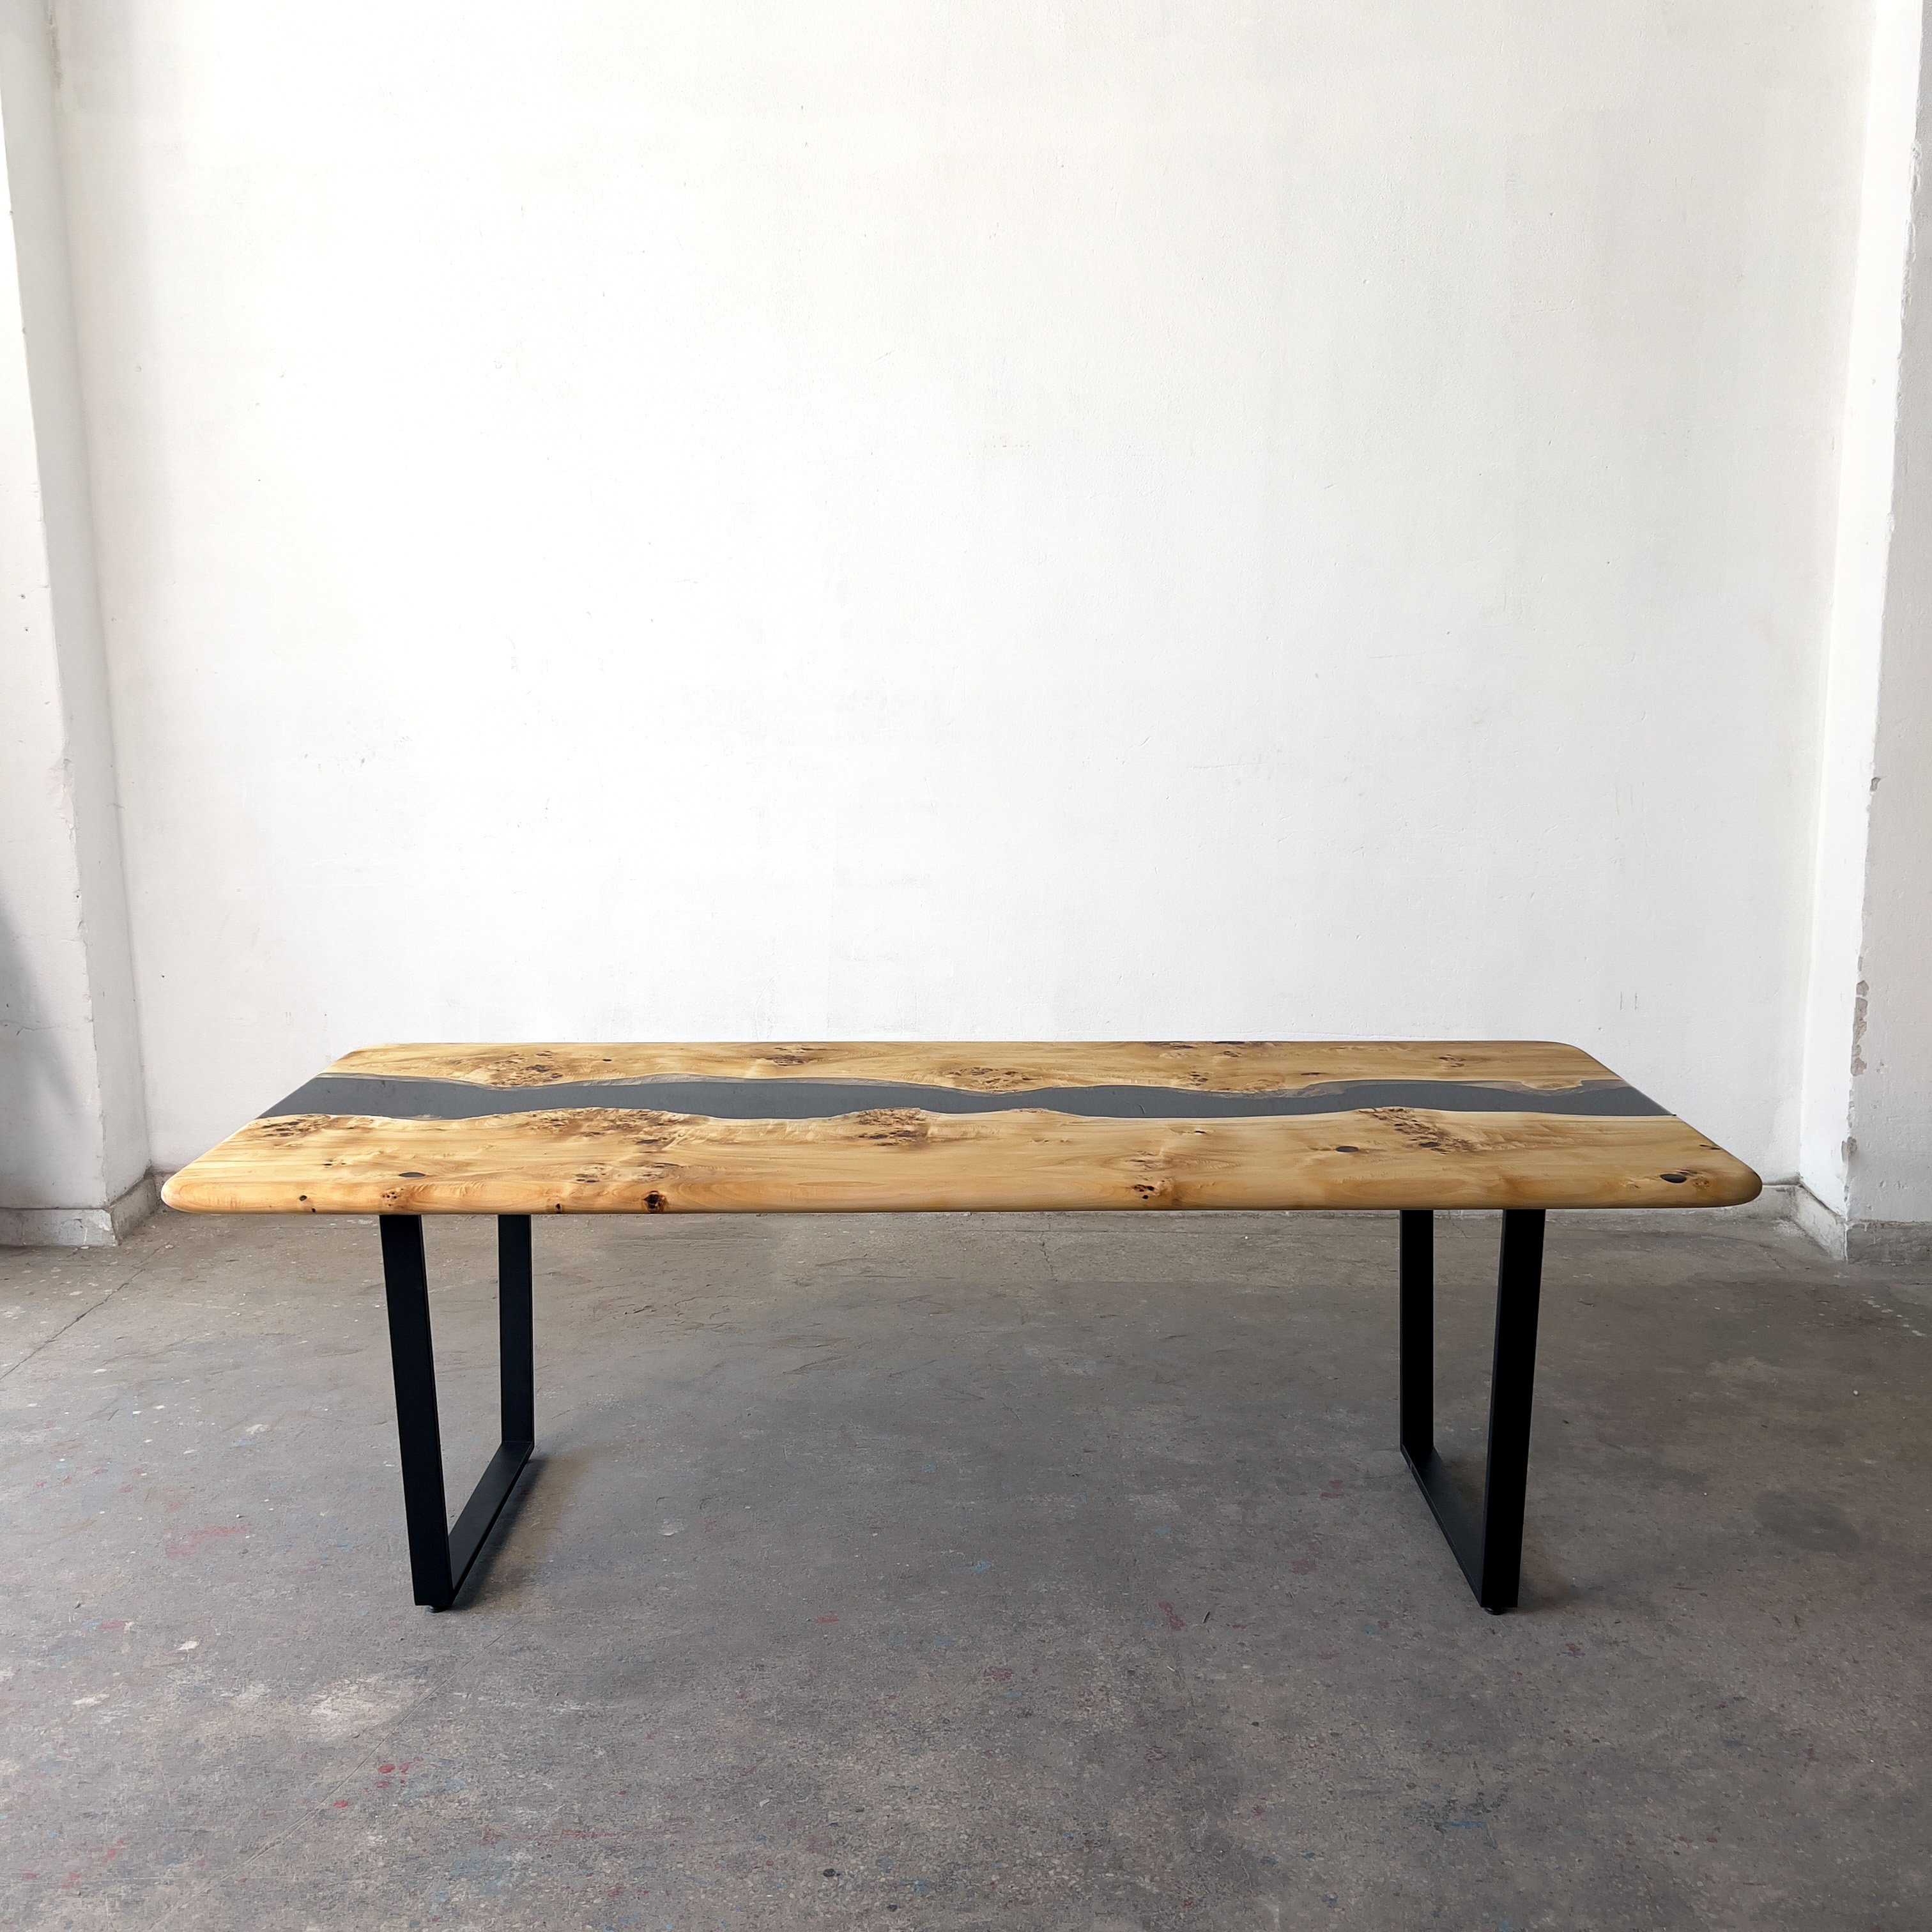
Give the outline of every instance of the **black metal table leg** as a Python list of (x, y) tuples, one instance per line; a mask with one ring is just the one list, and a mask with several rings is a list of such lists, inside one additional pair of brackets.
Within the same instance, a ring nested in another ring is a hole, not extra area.
[(1518, 1600), (1545, 1216), (1540, 1210), (1510, 1210), (1503, 1214), (1484, 1501), (1479, 1520), (1452, 1481), (1433, 1442), (1432, 1213), (1404, 1210), (1400, 1215), (1399, 1430), (1401, 1450), (1480, 1604), (1493, 1613), (1513, 1609)]
[(473, 1564), (533, 1448), (533, 1354), (530, 1226), (528, 1216), (499, 1219), (499, 1301), (502, 1441), (452, 1529), (448, 1521), (421, 1217), (385, 1214), (380, 1225), (408, 1538), (416, 1602), (440, 1611), (448, 1606)]

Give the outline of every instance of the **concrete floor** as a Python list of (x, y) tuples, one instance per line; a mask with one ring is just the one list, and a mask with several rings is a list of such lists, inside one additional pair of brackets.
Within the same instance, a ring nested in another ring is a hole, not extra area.
[[(0, 1920), (20, 1928), (993, 1928), (1100, 1932), (1187, 1928), (1922, 1928), (1932, 1921), (1924, 1807), (1932, 1580), (1926, 1393), (1932, 1294), (1919, 1278), (1837, 1268), (1776, 1223), (1688, 1222), (1668, 1232), (1552, 1222), (1522, 1612), (1495, 1619), (1477, 1609), (1393, 1448), (1394, 1221), (1251, 1216), (569, 1220), (536, 1227), (539, 1451), (479, 1581), (443, 1616), (410, 1604), (375, 1232), (369, 1222), (162, 1217), (117, 1252), (0, 1253), (4, 1600), (0, 1602)], [(430, 1225), (453, 1492), (484, 1460), (495, 1368), (490, 1224)], [(1445, 1449), (1478, 1446), (1494, 1226), (1445, 1224), (1440, 1400)]]

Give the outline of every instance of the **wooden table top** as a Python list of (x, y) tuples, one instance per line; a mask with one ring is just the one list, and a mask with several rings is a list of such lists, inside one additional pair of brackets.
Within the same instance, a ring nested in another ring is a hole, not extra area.
[(163, 1198), (176, 1209), (220, 1212), (536, 1214), (561, 1212), (1700, 1207), (1741, 1204), (1760, 1191), (1755, 1173), (1578, 1049), (1545, 1042), (1115, 1042), (390, 1046), (354, 1052), (166, 1181)]

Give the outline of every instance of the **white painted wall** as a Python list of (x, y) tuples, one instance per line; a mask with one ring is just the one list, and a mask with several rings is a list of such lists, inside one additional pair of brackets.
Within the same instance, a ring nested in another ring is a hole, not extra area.
[(88, 4), (59, 8), (64, 133), (155, 1159), (176, 1165), (349, 1046), (404, 1036), (1506, 1034), (1577, 1040), (1776, 1175), (1796, 1167), (1818, 751), (1870, 22), (1834, 0), (1214, 4)]
[[(1932, 235), (1932, 188), (1921, 169), (1908, 232), (1916, 236), (1906, 285), (1899, 364), (1892, 527), (1885, 574), (1882, 658), (1870, 784), (1870, 828), (1850, 1115), (1848, 1215), (1853, 1224), (1932, 1222), (1932, 268), (1924, 240)], [(1919, 105), (1921, 142), (1932, 130), (1932, 93), (1922, 74)]]
[(1903, 308), (1912, 222), (1924, 0), (1876, 0), (1864, 136), (1852, 318), (1847, 352), (1831, 614), (1824, 665), (1826, 697), (1820, 740), (1810, 958), (1807, 994), (1799, 1173), (1812, 1194), (1840, 1219), (1850, 1214), (1853, 1069), (1863, 1067), (1868, 994), (1864, 975), (1865, 906), (1897, 466)]
[(0, 0), (0, 112), (9, 218), (0, 232), (0, 1241), (107, 1242), (152, 1190), (106, 674), (46, 17), (38, 0)]

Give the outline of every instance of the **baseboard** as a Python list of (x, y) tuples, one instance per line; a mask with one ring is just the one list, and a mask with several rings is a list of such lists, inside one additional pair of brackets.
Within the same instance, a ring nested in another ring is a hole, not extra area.
[(158, 1180), (150, 1172), (106, 1206), (88, 1208), (0, 1208), (0, 1247), (103, 1247), (116, 1246), (157, 1210), (160, 1203)]
[(1848, 1228), (1845, 1217), (1816, 1198), (1801, 1183), (1786, 1184), (1791, 1201), (1790, 1218), (1798, 1229), (1833, 1260), (1843, 1261), (1848, 1259)]
[[(1788, 1222), (1834, 1260), (1896, 1265), (1932, 1266), (1932, 1222), (1848, 1221), (1796, 1180), (1767, 1184), (1756, 1200), (1737, 1208), (1643, 1210), (1558, 1210), (1551, 1214), (1553, 1221), (1614, 1226), (1626, 1232), (1662, 1232), (1701, 1226), (1718, 1228), (1742, 1220)], [(117, 1245), (159, 1208), (161, 1175), (151, 1171), (107, 1206), (98, 1208), (0, 1208), (0, 1247), (98, 1247)], [(1348, 1210), (1333, 1210), (1335, 1219), (1358, 1219)]]
[[(1874, 1222), (1847, 1223), (1798, 1180), (1768, 1182), (1753, 1202), (1726, 1208), (1562, 1209), (1549, 1211), (1552, 1223), (1606, 1228), (1624, 1233), (1720, 1232), (1744, 1222), (1790, 1224), (1836, 1260), (1910, 1262), (1932, 1262), (1932, 1223)], [(1444, 1210), (1438, 1213), (1443, 1220), (1492, 1218), (1493, 1210)], [(1297, 1210), (1298, 1217), (1312, 1211), (1317, 1218), (1357, 1219), (1360, 1210)]]
[(1791, 1196), (1802, 1191), (1796, 1183), (1766, 1183), (1759, 1195), (1749, 1202), (1730, 1207), (1591, 1209), (1552, 1210), (1550, 1219), (1642, 1229), (1666, 1230), (1701, 1226), (1714, 1228), (1734, 1225), (1741, 1220), (1757, 1222), (1786, 1222), (1796, 1218)]
[(1778, 1190), (1789, 1203), (1784, 1210), (1792, 1224), (1832, 1259), (1853, 1263), (1924, 1267), (1932, 1264), (1932, 1222), (1850, 1220), (1814, 1196), (1801, 1182), (1781, 1184)]
[(1920, 1267), (1932, 1264), (1932, 1222), (1867, 1221), (1853, 1221), (1846, 1230), (1846, 1258), (1852, 1262)]
[[(1717, 1232), (1745, 1221), (1760, 1223), (1790, 1222), (1797, 1218), (1792, 1196), (1804, 1192), (1796, 1182), (1766, 1183), (1759, 1195), (1748, 1203), (1729, 1207), (1559, 1209), (1549, 1210), (1548, 1220), (1553, 1223), (1612, 1228), (1628, 1232), (1664, 1232), (1700, 1229)], [(1442, 1210), (1446, 1219), (1462, 1210)]]

